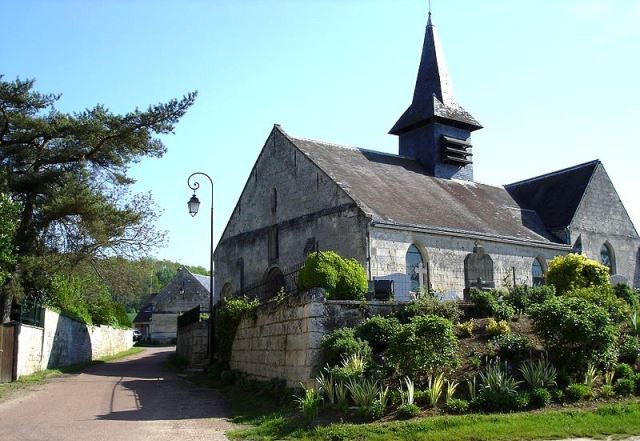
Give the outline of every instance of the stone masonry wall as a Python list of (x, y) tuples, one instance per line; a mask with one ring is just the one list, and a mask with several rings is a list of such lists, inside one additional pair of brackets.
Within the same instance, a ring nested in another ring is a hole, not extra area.
[(44, 329), (23, 324), (18, 327), (17, 378), (45, 369), (60, 367), (89, 362), (98, 358), (115, 354), (131, 348), (133, 344), (132, 331), (104, 326), (89, 326), (47, 309), (45, 313)]
[(209, 323), (207, 319), (178, 329), (177, 336), (176, 350), (177, 354), (187, 359), (190, 367), (200, 367), (205, 365), (207, 360), (208, 327)]
[(265, 381), (274, 378), (286, 379), (288, 386), (297, 386), (301, 383), (308, 384), (313, 382), (323, 362), (320, 347), (322, 337), (333, 330), (345, 326), (355, 326), (369, 316), (390, 314), (397, 309), (398, 304), (393, 302), (369, 302), (365, 305), (357, 301), (326, 301), (322, 289), (313, 289), (308, 292), (290, 297), (280, 303), (271, 302), (260, 306), (254, 317), (244, 318), (238, 327), (232, 349), (231, 368), (245, 373), (258, 380)]

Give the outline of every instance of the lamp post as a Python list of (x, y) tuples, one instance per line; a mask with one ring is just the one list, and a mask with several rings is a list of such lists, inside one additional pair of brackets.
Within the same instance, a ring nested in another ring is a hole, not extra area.
[(193, 217), (198, 213), (200, 202), (195, 193), (199, 188), (200, 184), (197, 180), (193, 179), (196, 176), (201, 176), (205, 178), (210, 182), (211, 188), (210, 226), (210, 285), (209, 308), (209, 336), (207, 344), (207, 348), (210, 362), (214, 362), (214, 348), (215, 328), (213, 323), (215, 316), (213, 277), (213, 230), (214, 226), (213, 221), (213, 182), (208, 174), (201, 172), (195, 172), (190, 175), (187, 180), (188, 187), (194, 192), (188, 203), (189, 214)]

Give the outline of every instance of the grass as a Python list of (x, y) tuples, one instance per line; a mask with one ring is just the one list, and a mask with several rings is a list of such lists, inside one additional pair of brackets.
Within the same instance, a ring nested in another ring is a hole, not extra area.
[(463, 441), (500, 440), (527, 440), (575, 437), (596, 437), (634, 435), (640, 434), (640, 400), (602, 405), (592, 409), (551, 410), (508, 414), (445, 416), (422, 417), (407, 421), (394, 421), (359, 424), (330, 423), (324, 424), (311, 424), (289, 412), (261, 406), (255, 395), (238, 393), (234, 389), (233, 394), (226, 394), (236, 416), (233, 422), (252, 425), (232, 431), (227, 434), (231, 440), (274, 440), (289, 439), (314, 441), (325, 440), (335, 441), (360, 440), (386, 441), (395, 440), (457, 440)]
[(20, 377), (16, 382), (0, 384), (0, 399), (21, 390), (27, 389), (32, 386), (45, 383), (47, 379), (60, 376), (66, 374), (74, 373), (88, 366), (97, 364), (106, 363), (118, 360), (128, 356), (134, 355), (144, 351), (143, 348), (132, 347), (128, 350), (109, 356), (102, 357), (90, 362), (77, 364), (53, 369), (47, 369), (25, 376)]

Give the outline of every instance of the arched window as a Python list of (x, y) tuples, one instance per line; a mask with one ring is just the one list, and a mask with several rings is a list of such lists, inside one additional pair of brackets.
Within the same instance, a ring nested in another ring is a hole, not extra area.
[(610, 274), (615, 274), (615, 266), (614, 255), (612, 247), (608, 243), (604, 243), (601, 248), (600, 253), (600, 262), (609, 268)]
[[(411, 282), (410, 291), (414, 293), (418, 291), (421, 285), (420, 281), (422, 277), (422, 285), (424, 289), (428, 289), (428, 276), (427, 278), (428, 271), (421, 253), (415, 245), (411, 245), (408, 250), (405, 257), (406, 274), (409, 276)], [(417, 268), (419, 272), (415, 272)]]
[(543, 263), (539, 257), (534, 260), (532, 266), (532, 283), (535, 288), (542, 285), (544, 281), (544, 267)]

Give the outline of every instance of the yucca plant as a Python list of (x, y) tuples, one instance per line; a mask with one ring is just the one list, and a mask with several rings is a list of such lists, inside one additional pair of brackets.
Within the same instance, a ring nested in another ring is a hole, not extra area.
[(303, 394), (300, 396), (296, 396), (294, 399), (302, 413), (305, 418), (311, 419), (317, 415), (320, 405), (323, 399), (319, 392), (314, 389), (313, 387), (307, 388), (302, 384), (301, 385), (303, 389)]
[[(412, 380), (407, 376), (401, 381), (401, 385), (398, 390), (401, 397), (401, 401), (403, 405), (410, 405), (414, 404), (414, 400), (415, 386)], [(404, 390), (403, 385), (403, 380), (406, 387), (406, 391)]]
[(615, 375), (615, 370), (609, 369), (611, 370), (606, 371), (604, 375), (605, 383), (605, 385), (610, 386), (612, 386), (614, 377)]
[(389, 386), (380, 387), (380, 388), (378, 392), (378, 400), (380, 403), (382, 408), (385, 409), (387, 408), (389, 399)]
[(633, 310), (629, 320), (629, 329), (631, 334), (635, 336), (640, 336), (640, 306), (636, 305)]
[(330, 374), (325, 375), (325, 372), (322, 372), (316, 379), (318, 386), (318, 391), (326, 396), (329, 402), (329, 404), (334, 405), (336, 402), (335, 383), (332, 375)]
[(584, 380), (584, 384), (591, 388), (599, 381), (600, 376), (597, 369), (594, 365), (590, 364), (589, 364), (585, 372)]
[(428, 388), (427, 392), (429, 399), (430, 406), (437, 407), (437, 403), (441, 397), (444, 384), (444, 374), (440, 374), (435, 376), (430, 375), (428, 381)]
[(480, 372), (479, 377), (480, 375), (481, 384), (483, 389), (487, 389), (494, 392), (513, 393), (517, 393), (517, 387), (520, 382), (515, 380), (507, 371), (505, 362), (504, 370), (498, 363), (490, 363), (486, 368), (484, 372)]
[(447, 404), (450, 402), (454, 395), (459, 384), (458, 382), (454, 381), (447, 380), (446, 398), (446, 402)]
[(476, 399), (477, 397), (477, 380), (476, 382), (477, 377), (475, 375), (472, 377), (467, 379), (466, 384), (467, 382), (467, 386), (469, 397), (469, 399), (472, 401)]
[(346, 385), (346, 387), (349, 391), (354, 404), (359, 407), (368, 407), (375, 401), (378, 395), (378, 385), (376, 381), (370, 381), (366, 379), (351, 379)]
[(334, 385), (335, 391), (336, 405), (338, 409), (345, 410), (348, 406), (348, 390), (344, 383), (340, 382), (336, 382)]
[(546, 359), (541, 359), (536, 361), (527, 361), (523, 363), (519, 370), (526, 383), (527, 383), (532, 390), (549, 387), (556, 384), (557, 371)]
[(353, 371), (364, 372), (366, 366), (366, 362), (363, 356), (357, 353), (358, 354), (352, 354), (348, 356), (342, 356), (342, 367)]

